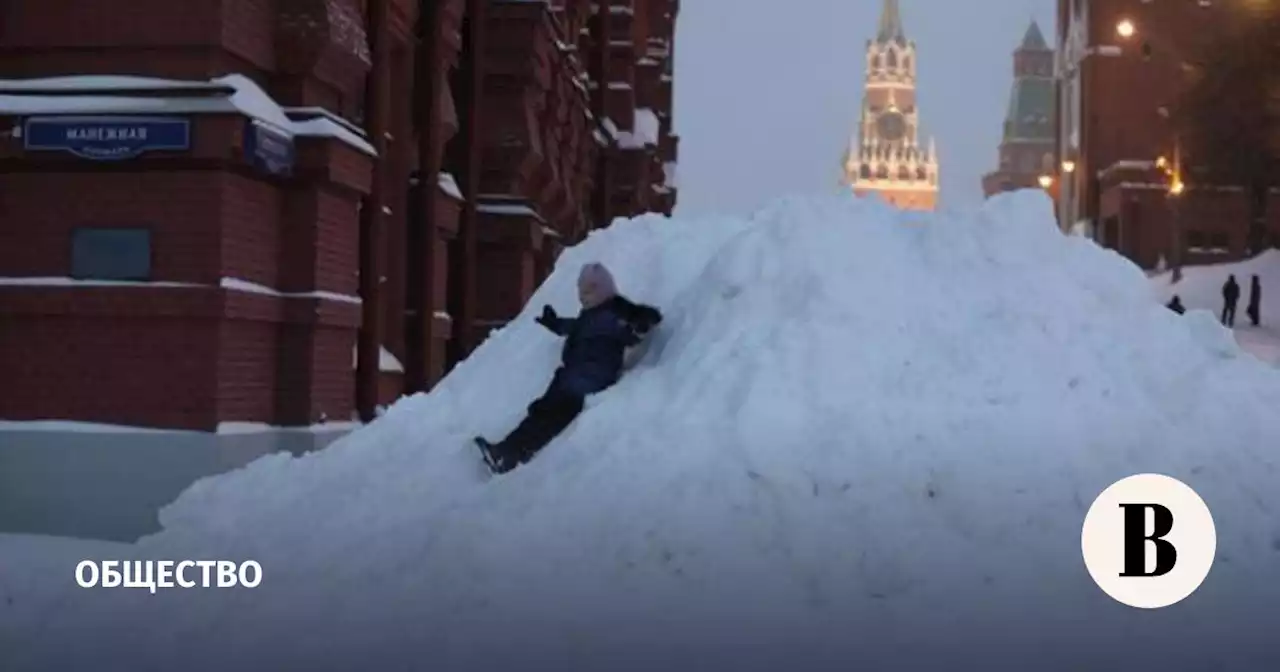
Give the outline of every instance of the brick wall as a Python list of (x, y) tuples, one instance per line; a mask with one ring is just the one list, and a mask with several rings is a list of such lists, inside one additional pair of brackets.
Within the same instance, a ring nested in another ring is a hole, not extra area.
[(346, 295), (358, 294), (358, 272), (352, 272), (359, 268), (359, 215), (356, 205), (357, 201), (350, 196), (323, 189), (317, 193), (317, 214), (314, 224), (316, 231), (314, 288)]
[(8, 173), (0, 183), (0, 201), (5, 205), (4, 217), (0, 219), (0, 271), (7, 276), (67, 276), (70, 271), (70, 237), (76, 227), (146, 227), (151, 229), (153, 250), (165, 250), (153, 256), (153, 280), (214, 284), (219, 280), (218, 257), (208, 252), (219, 248), (219, 220), (224, 201), (215, 174), (195, 171), (148, 172)]
[[(0, 141), (0, 161), (9, 162), (0, 191), (0, 276), (69, 276), (71, 232), (78, 227), (146, 227), (152, 231), (152, 281), (192, 283), (195, 287), (0, 286), (0, 418), (50, 417), (153, 426), (213, 429), (220, 420), (305, 424), (324, 418), (349, 420), (353, 404), (352, 351), (360, 319), (360, 304), (326, 299), (283, 297), (218, 287), (222, 278), (237, 278), (280, 291), (357, 294), (359, 225), (356, 204), (369, 187), (369, 157), (341, 144), (309, 137), (298, 140), (298, 177), (287, 182), (249, 173), (240, 162), (242, 117), (209, 115), (196, 121), (189, 154), (155, 154), (120, 164), (90, 163), (52, 152), (24, 158), (14, 140)], [(0, 69), (12, 77), (74, 74), (130, 74), (195, 80), (240, 71), (275, 89), (277, 97), (295, 104), (319, 103), (349, 116), (357, 109), (368, 59), (359, 0), (236, 0), (95, 2), (91, 0), (6, 3), (0, 30)], [(320, 22), (308, 37), (306, 20), (282, 40), (278, 14), (286, 10), (315, 14)], [(279, 73), (282, 52), (313, 59), (299, 70)]]
[[(1175, 106), (1184, 78), (1178, 62), (1192, 57), (1199, 39), (1208, 33), (1202, 27), (1215, 20), (1215, 13), (1223, 10), (1223, 3), (1171, 2), (1140, 3), (1129, 0), (1090, 0), (1089, 5), (1089, 24), (1090, 46), (1110, 49), (1110, 53), (1096, 53), (1087, 57), (1081, 67), (1082, 118), (1080, 156), (1074, 157), (1080, 178), (1094, 175), (1121, 160), (1149, 160), (1171, 151), (1173, 130), (1158, 108)], [(1141, 33), (1130, 40), (1120, 39), (1114, 27), (1123, 17), (1134, 21)], [(1082, 191), (1080, 202), (1083, 214), (1094, 196), (1100, 196), (1088, 179), (1081, 179)], [(1142, 43), (1148, 37), (1150, 45), (1149, 55), (1143, 56)], [(1068, 6), (1060, 6), (1060, 12), (1066, 13)]]
[[(278, 347), (279, 325), (267, 320), (237, 319), (222, 322), (215, 330), (218, 335), (216, 397), (217, 417), (247, 422), (274, 422), (277, 417), (276, 398), (280, 360), (287, 358), (289, 354)], [(274, 303), (274, 299), (267, 297), (234, 297), (229, 300)]]
[(25, 420), (70, 418), (83, 421), (165, 427), (212, 428), (216, 418), (211, 381), (215, 375), (217, 339), (217, 298), (214, 290), (177, 288), (98, 288), (88, 292), (73, 292), (61, 287), (36, 290), (0, 287), (0, 359), (0, 418)]
[(271, 0), (221, 0), (217, 19), (221, 28), (219, 40), (224, 49), (243, 58), (265, 70), (274, 70), (276, 66), (275, 49), (275, 3)]
[[(1172, 261), (1174, 223), (1181, 229), (1185, 249), (1183, 264), (1194, 265), (1219, 263), (1244, 257), (1248, 222), (1248, 201), (1243, 191), (1236, 189), (1191, 188), (1175, 201), (1171, 200), (1163, 185), (1145, 182), (1143, 186), (1111, 186), (1103, 189), (1100, 208), (1102, 227), (1119, 227), (1113, 231), (1103, 231), (1109, 239), (1103, 241), (1140, 266), (1149, 269), (1156, 267), (1162, 257), (1168, 262)], [(1272, 213), (1272, 223), (1280, 221), (1280, 215)]]
[(220, 276), (242, 279), (270, 287), (278, 286), (278, 267), (282, 238), (281, 234), (282, 224), (281, 219), (285, 198), (281, 190), (269, 183), (235, 174), (223, 174), (217, 178), (220, 190), (221, 231), (220, 242), (221, 257), (219, 267)]
[(175, 46), (190, 47), (216, 44), (219, 38), (220, 1), (174, 2), (170, 0), (130, 0), (126, 2), (100, 2), (92, 0), (42, 0), (38, 2), (23, 2), (6, 3), (6, 19), (0, 26), (0, 42), (10, 48), (60, 48), (131, 47), (161, 48)]

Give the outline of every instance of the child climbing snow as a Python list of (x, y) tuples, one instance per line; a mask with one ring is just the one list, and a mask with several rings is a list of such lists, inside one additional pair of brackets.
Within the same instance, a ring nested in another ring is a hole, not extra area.
[(591, 263), (583, 266), (578, 279), (578, 289), (582, 310), (576, 318), (559, 317), (551, 306), (545, 306), (538, 322), (553, 333), (565, 337), (561, 355), (562, 361), (545, 392), (528, 406), (527, 416), (504, 440), (494, 444), (481, 437), (475, 439), (493, 473), (504, 473), (527, 461), (573, 422), (583, 409), (586, 396), (603, 390), (616, 383), (624, 368), (624, 358), (628, 348), (639, 344), (662, 319), (661, 313), (652, 306), (633, 303), (618, 293), (613, 277), (603, 264)]

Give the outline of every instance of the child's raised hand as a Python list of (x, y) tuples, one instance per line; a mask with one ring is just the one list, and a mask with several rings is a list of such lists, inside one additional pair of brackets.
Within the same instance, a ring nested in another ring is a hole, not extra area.
[(535, 321), (550, 329), (554, 330), (558, 316), (553, 307), (548, 304), (543, 307), (541, 315)]

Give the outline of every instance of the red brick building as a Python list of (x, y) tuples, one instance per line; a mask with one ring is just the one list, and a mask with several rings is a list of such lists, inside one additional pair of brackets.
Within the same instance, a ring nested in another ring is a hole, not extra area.
[(999, 168), (983, 176), (982, 184), (985, 197), (1012, 190), (1041, 187), (1041, 177), (1054, 174), (1054, 103), (1055, 87), (1053, 50), (1049, 47), (1038, 25), (1033, 21), (1028, 28), (1019, 46), (1013, 53), (1013, 79), (1008, 106), (1002, 128), (1002, 138), (998, 150)]
[[(1192, 170), (1179, 171), (1186, 190), (1172, 195), (1170, 175), (1156, 164), (1162, 157), (1171, 166), (1178, 147), (1170, 118), (1183, 84), (1182, 64), (1193, 57), (1199, 40), (1227, 8), (1223, 4), (1193, 1), (1143, 2), (1135, 0), (1059, 0), (1057, 40), (1057, 131), (1056, 136), (1058, 217), (1063, 228), (1083, 231), (1147, 269), (1181, 256), (1184, 263), (1193, 264), (1231, 260), (1245, 255), (1248, 214), (1247, 195), (1240, 185), (1196, 183)], [(1273, 193), (1268, 207), (1272, 240), (1280, 243), (1280, 194)]]
[(186, 430), (221, 437), (229, 427), (343, 426), (404, 394), (428, 389), (492, 329), (514, 316), (551, 268), (558, 251), (618, 216), (672, 211), (677, 140), (672, 130), (672, 48), (679, 0), (452, 0), (133, 0), (126, 7), (90, 0), (0, 3), (0, 193), (0, 422), (64, 420)]

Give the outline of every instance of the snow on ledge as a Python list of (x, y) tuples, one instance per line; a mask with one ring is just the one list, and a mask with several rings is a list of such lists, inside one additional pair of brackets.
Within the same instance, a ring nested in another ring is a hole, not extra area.
[[(379, 371), (389, 373), (401, 373), (404, 371), (403, 366), (396, 356), (384, 346), (380, 348), (379, 363)], [(358, 368), (359, 354), (359, 345), (357, 344), (352, 347), (352, 370)]]
[(482, 203), (477, 206), (477, 211), (482, 213), (500, 216), (521, 217), (531, 217), (541, 223), (545, 223), (545, 219), (537, 212), (528, 205), (520, 203)]
[(219, 286), (225, 289), (250, 293), (255, 293), (286, 298), (309, 298), (324, 299), (347, 303), (361, 304), (361, 297), (320, 290), (321, 291), (298, 292), (294, 293), (281, 291), (255, 283), (239, 279), (225, 277), (220, 280)]
[(621, 148), (634, 149), (658, 145), (660, 130), (660, 120), (651, 108), (636, 108), (634, 115), (634, 130), (629, 132), (623, 131), (617, 134), (618, 143)]
[(447, 195), (459, 201), (465, 201), (465, 200), (455, 179), (451, 173), (443, 172), (438, 173), (438, 184), (441, 190)]
[(226, 88), (227, 85), (213, 81), (189, 81), (129, 75), (76, 75), (67, 76), (10, 80), (0, 80), (0, 93), (18, 92), (23, 93), (58, 92), (161, 92), (177, 90), (207, 90), (212, 91)]
[(267, 433), (271, 432), (290, 433), (309, 433), (314, 434), (330, 432), (350, 432), (360, 427), (362, 423), (351, 421), (345, 422), (329, 422), (319, 423), (308, 426), (278, 426), (255, 422), (223, 422), (218, 424), (215, 433), (221, 435)]
[[(0, 432), (46, 432), (69, 433), (91, 433), (95, 434), (110, 433), (172, 434), (208, 433), (195, 430), (161, 428), (66, 420), (42, 420), (24, 421), (0, 420)], [(274, 432), (311, 433), (340, 432), (350, 432), (361, 426), (358, 421), (317, 423), (309, 426), (278, 426), (254, 422), (220, 422), (213, 433), (220, 435)]]
[(670, 188), (678, 188), (677, 167), (677, 162), (667, 162), (663, 164), (665, 185)]
[[(0, 286), (53, 287), (114, 287), (127, 288), (209, 288), (215, 285), (195, 283), (163, 281), (123, 281), (80, 279), (65, 277), (0, 277)], [(358, 304), (362, 303), (361, 297), (320, 290), (307, 292), (284, 292), (249, 281), (236, 278), (223, 277), (217, 287), (231, 291), (259, 294), (287, 298), (309, 298), (329, 300), (346, 303)]]
[[(373, 157), (378, 154), (357, 129), (325, 111), (308, 108), (283, 108), (254, 82), (244, 75), (232, 74), (205, 81), (188, 81), (129, 76), (101, 76), (93, 75), (13, 80), (0, 80), (0, 115), (23, 116), (49, 114), (206, 114), (229, 113), (240, 114), (268, 125), (290, 136), (333, 138)], [(297, 116), (314, 115), (307, 118), (295, 119), (290, 112)]]
[(0, 277), (0, 286), (76, 286), (99, 287), (159, 287), (186, 288), (207, 287), (209, 286), (196, 283), (160, 281), (124, 281), (79, 279), (67, 277)]

